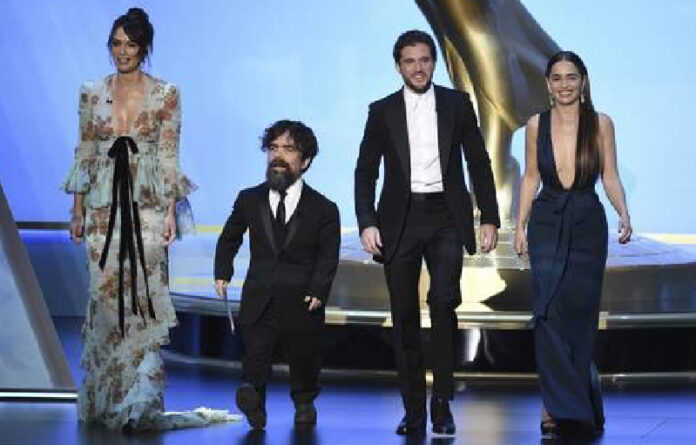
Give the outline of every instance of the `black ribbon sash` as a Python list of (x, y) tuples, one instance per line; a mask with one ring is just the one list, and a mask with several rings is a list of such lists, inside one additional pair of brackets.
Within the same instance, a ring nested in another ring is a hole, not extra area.
[[(137, 145), (131, 137), (122, 136), (117, 138), (108, 152), (108, 156), (115, 160), (112, 188), (112, 200), (107, 235), (99, 263), (100, 269), (104, 270), (113, 233), (117, 211), (120, 205), (120, 241), (118, 258), (119, 262), (119, 287), (118, 294), (119, 326), (123, 337), (125, 336), (124, 285), (124, 262), (127, 255), (130, 265), (131, 287), (131, 303), (133, 314), (137, 316), (139, 307), (137, 296), (137, 270), (138, 259), (143, 272), (149, 315), (156, 320), (149, 289), (139, 212), (137, 204), (133, 199), (133, 181), (130, 170), (129, 161), (129, 149), (134, 154), (138, 153)], [(137, 243), (138, 257), (136, 255), (133, 229), (135, 229), (135, 239)], [(140, 314), (145, 318), (141, 307)]]
[(553, 215), (555, 220), (554, 229), (555, 233), (553, 237), (554, 247), (554, 253), (553, 260), (541, 290), (541, 297), (535, 305), (533, 316), (530, 322), (531, 326), (535, 324), (537, 319), (546, 317), (548, 307), (565, 273), (569, 259), (569, 255), (572, 238), (572, 228), (575, 223), (575, 206), (578, 200), (598, 199), (593, 188), (589, 187), (581, 189), (555, 189), (548, 187), (543, 187), (539, 195), (538, 199), (549, 202), (553, 204)]

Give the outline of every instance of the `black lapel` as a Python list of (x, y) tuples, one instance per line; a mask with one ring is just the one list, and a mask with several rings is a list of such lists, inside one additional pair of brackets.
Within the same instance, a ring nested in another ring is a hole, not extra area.
[(304, 207), (309, 198), (307, 197), (310, 192), (309, 187), (305, 182), (302, 189), (300, 199), (296, 208), (288, 223), (287, 231), (283, 247), (283, 251), (288, 247), (296, 234), (299, 226), (300, 226)]
[(269, 198), (269, 190), (268, 186), (264, 184), (259, 189), (259, 211), (265, 235), (275, 254), (278, 255), (278, 249), (275, 243), (274, 234), (272, 226), (270, 205)]
[(444, 88), (434, 85), (437, 117), (438, 137), (439, 154), (443, 183), (446, 175), (452, 144), (452, 131), (454, 127), (454, 120), (456, 112), (449, 101), (449, 96)]
[(408, 138), (408, 134), (406, 117), (405, 102), (402, 89), (392, 95), (392, 99), (389, 103), (386, 112), (385, 120), (390, 132), (393, 143), (402, 165), (402, 168), (408, 181), (410, 181), (410, 150)]

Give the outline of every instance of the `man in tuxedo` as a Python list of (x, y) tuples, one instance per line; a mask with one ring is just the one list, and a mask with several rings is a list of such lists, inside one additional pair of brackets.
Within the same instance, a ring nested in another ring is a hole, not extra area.
[[(394, 93), (371, 104), (355, 171), (355, 205), (363, 249), (384, 265), (393, 321), (394, 347), (405, 414), (396, 430), (397, 434), (424, 434), (426, 426), (426, 381), (420, 339), (420, 313), (418, 287), (421, 265), (424, 258), (430, 277), (430, 286), (427, 299), (431, 321), (430, 341), (434, 380), (430, 407), (433, 433), (454, 434), (455, 427), (449, 405), (453, 395), (453, 342), (457, 327), (456, 307), (461, 303), (460, 282), (464, 246), (470, 255), (476, 252), (472, 201), (464, 179), (462, 156), (463, 152), (481, 213), (480, 240), (482, 252), (489, 252), (497, 244), (497, 229), (500, 225), (493, 176), (471, 101), (466, 93), (431, 84), (437, 54), (434, 41), (427, 33), (414, 30), (403, 33), (396, 41), (393, 54), (397, 70), (403, 78), (404, 86)], [(375, 189), (382, 158), (384, 162), (384, 181), (378, 205), (375, 210)]]
[(289, 366), (291, 396), (295, 405), (295, 424), (299, 426), (315, 425), (317, 415), (313, 402), (319, 391), (317, 381), (320, 368), (319, 336), (324, 326), (324, 309), (338, 265), (340, 238), (339, 216), (337, 206), (305, 183), (302, 178), (318, 151), (316, 139), (311, 129), (300, 122), (281, 120), (267, 128), (262, 137), (262, 148), (267, 154), (266, 182), (240, 192), (217, 243), (215, 258), (215, 284), (218, 295), (225, 299), (227, 286), (233, 274), (233, 260), (242, 242), (244, 231), (249, 230), (251, 259), (242, 290), (238, 319), (244, 347), (243, 361), (243, 382), (237, 390), (236, 403), (253, 429), (264, 429), (267, 417), (265, 406), (266, 385), (270, 375), (274, 347), (279, 339), (284, 348)]

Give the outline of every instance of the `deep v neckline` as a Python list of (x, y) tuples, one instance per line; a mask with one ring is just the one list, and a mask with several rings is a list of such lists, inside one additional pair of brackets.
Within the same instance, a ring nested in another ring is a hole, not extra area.
[[(566, 187), (561, 180), (558, 170), (554, 148), (553, 136), (552, 131), (553, 126), (552, 117), (552, 113), (550, 110), (549, 113), (548, 127), (549, 135), (549, 145), (551, 153), (551, 158), (554, 175), (556, 180), (560, 187), (564, 191), (570, 191), (574, 189), (576, 184), (577, 174), (577, 168), (574, 173), (573, 180), (569, 187)], [(577, 151), (577, 145), (576, 143), (575, 151)], [(574, 157), (576, 154), (574, 152)]]
[(107, 84), (107, 93), (109, 108), (109, 115), (112, 117), (117, 135), (117, 137), (122, 136), (130, 136), (134, 135), (133, 126), (145, 109), (147, 98), (150, 94), (151, 83), (151, 79), (148, 74), (143, 72), (143, 87), (142, 85), (143, 93), (142, 99), (136, 108), (136, 112), (130, 121), (126, 120), (125, 132), (119, 132), (118, 127), (117, 118), (114, 113), (115, 107), (115, 101), (113, 91), (117, 78), (115, 74), (111, 76), (110, 80)]

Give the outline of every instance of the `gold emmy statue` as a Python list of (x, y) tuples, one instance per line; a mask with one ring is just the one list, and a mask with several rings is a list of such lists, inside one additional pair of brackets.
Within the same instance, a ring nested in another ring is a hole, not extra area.
[(528, 118), (548, 107), (547, 92), (544, 75), (546, 64), (551, 55), (560, 49), (518, 0), (416, 0), (417, 4), (431, 25), (443, 53), (451, 80), (456, 88), (469, 93), (477, 109), (484, 139), (491, 159), (503, 224), (504, 228), (514, 228), (517, 204), (516, 191), (520, 176), (520, 166), (511, 155), (512, 134), (527, 122)]

